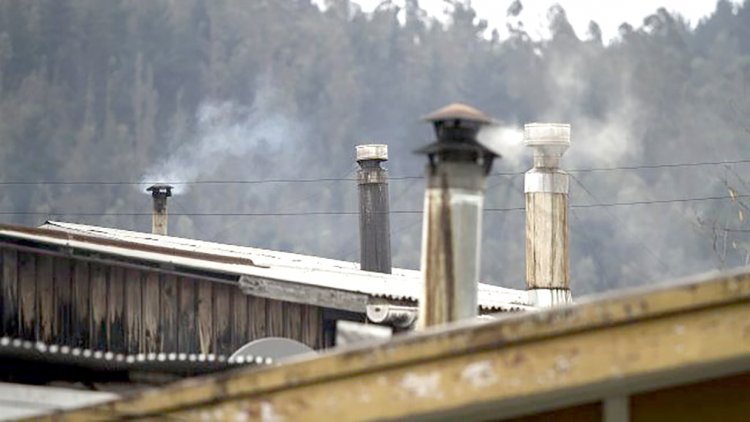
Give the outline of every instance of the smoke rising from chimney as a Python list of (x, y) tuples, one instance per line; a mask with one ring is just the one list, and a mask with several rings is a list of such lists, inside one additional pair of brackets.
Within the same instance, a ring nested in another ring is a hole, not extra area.
[[(232, 102), (206, 102), (199, 107), (195, 115), (193, 135), (186, 139), (176, 139), (177, 147), (165, 160), (156, 163), (147, 171), (142, 179), (142, 188), (154, 183), (166, 183), (174, 185), (174, 194), (185, 194), (190, 183), (212, 174), (229, 158), (251, 155), (261, 149), (266, 153), (277, 153), (282, 145), (288, 146), (294, 144), (303, 137), (304, 129), (301, 123), (276, 110), (273, 105), (274, 91), (270, 88), (259, 89), (252, 106), (246, 106)], [(256, 158), (250, 156), (249, 163)]]
[(480, 143), (487, 146), (494, 151), (499, 151), (502, 155), (502, 163), (509, 168), (520, 168), (522, 162), (526, 157), (526, 149), (523, 142), (523, 129), (517, 126), (493, 125), (489, 125), (482, 128), (478, 134), (478, 139)]
[[(575, 142), (563, 159), (562, 169), (601, 168), (694, 160), (697, 150), (676, 149), (671, 157), (654, 157), (649, 143), (675, 142), (669, 139), (655, 139), (650, 134), (651, 130), (646, 124), (650, 114), (658, 113), (660, 105), (643, 101), (639, 96), (640, 83), (637, 78), (641, 71), (636, 63), (623, 62), (617, 73), (618, 77), (611, 79), (607, 97), (600, 96), (594, 83), (601, 68), (591, 62), (585, 54), (570, 52), (547, 58), (551, 64), (544, 80), (546, 90), (555, 93), (533, 118), (538, 121), (570, 122)], [(572, 279), (598, 280), (613, 287), (619, 280), (604, 280), (608, 275), (600, 269), (611, 263), (606, 256), (620, 256), (620, 272), (630, 285), (646, 283), (651, 279), (665, 278), (700, 270), (701, 265), (686, 245), (700, 245), (702, 235), (695, 230), (693, 218), (685, 208), (702, 209), (704, 203), (664, 205), (659, 208), (607, 208), (573, 209), (571, 213), (571, 242), (577, 243), (572, 256)], [(678, 169), (666, 171), (644, 169), (624, 172), (571, 172), (571, 204), (593, 204), (611, 202), (646, 201), (656, 198), (690, 197), (710, 191), (712, 182), (701, 172), (688, 172)], [(608, 234), (592, 237), (588, 231), (593, 229)], [(584, 264), (587, 259), (600, 260), (599, 266)], [(606, 242), (607, 237), (618, 242)], [(719, 160), (725, 157), (706, 157)]]

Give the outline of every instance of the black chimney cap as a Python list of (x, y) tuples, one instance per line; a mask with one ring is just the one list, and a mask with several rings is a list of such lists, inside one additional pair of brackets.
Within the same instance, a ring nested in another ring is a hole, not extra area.
[(453, 103), (436, 110), (423, 117), (422, 120), (431, 122), (434, 128), (437, 140), (415, 151), (419, 154), (424, 154), (428, 156), (431, 168), (435, 165), (436, 161), (475, 161), (483, 164), (488, 174), (494, 158), (500, 156), (479, 142), (477, 138), (481, 127), (495, 123), (492, 118), (475, 108), (462, 103)]
[(481, 127), (494, 123), (493, 119), (484, 113), (472, 107), (462, 103), (453, 103), (436, 110), (422, 118), (422, 120), (431, 122), (434, 128), (437, 140), (431, 144), (419, 149), (416, 153), (430, 154), (448, 149), (455, 150), (459, 149), (483, 152), (484, 148), (477, 140), (477, 136)]
[(173, 186), (166, 184), (154, 184), (146, 189), (146, 191), (151, 192), (153, 196), (163, 195), (166, 197), (172, 196), (172, 192)]

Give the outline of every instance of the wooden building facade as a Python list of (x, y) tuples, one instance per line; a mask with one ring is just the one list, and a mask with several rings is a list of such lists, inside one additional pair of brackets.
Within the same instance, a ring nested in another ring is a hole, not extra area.
[[(209, 354), (227, 356), (253, 340), (269, 337), (282, 337), (298, 341), (316, 350), (334, 346), (336, 320), (365, 321), (367, 304), (388, 303), (415, 306), (421, 288), (419, 272), (395, 269), (393, 275), (359, 271), (357, 264), (287, 253), (83, 225), (49, 222), (40, 228), (0, 226), (0, 337), (123, 354)], [(481, 284), (480, 303), (483, 313), (523, 309), (524, 292)]]
[(297, 340), (317, 350), (332, 344), (332, 335), (325, 336), (322, 307), (246, 295), (239, 289), (236, 279), (219, 274), (154, 265), (146, 261), (128, 260), (99, 253), (85, 254), (69, 249), (5, 238), (0, 241), (0, 336), (58, 345), (128, 354), (149, 353), (184, 353), (229, 355), (249, 341), (266, 337), (283, 337)]
[(0, 307), (2, 318), (2, 336), (62, 345), (123, 353), (176, 353), (229, 354), (251, 340), (271, 336), (295, 339), (317, 349), (324, 347), (322, 331), (322, 308), (244, 295), (233, 282), (218, 282), (207, 278), (182, 276), (155, 270), (108, 264), (61, 256), (50, 251), (35, 252), (25, 248), (20, 250), (6, 244), (1, 249), (2, 266)]

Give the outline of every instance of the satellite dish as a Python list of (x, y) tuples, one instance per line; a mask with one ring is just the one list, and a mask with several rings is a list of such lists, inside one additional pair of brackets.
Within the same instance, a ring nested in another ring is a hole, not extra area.
[(255, 358), (257, 357), (270, 358), (274, 361), (304, 354), (311, 353), (316, 353), (313, 349), (301, 342), (286, 338), (278, 337), (268, 337), (255, 340), (242, 346), (230, 356), (230, 359), (235, 359), (239, 357), (248, 358)]

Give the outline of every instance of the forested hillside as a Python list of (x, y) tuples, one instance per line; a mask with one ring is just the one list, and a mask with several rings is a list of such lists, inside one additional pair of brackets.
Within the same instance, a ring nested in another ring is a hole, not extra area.
[[(679, 17), (658, 9), (637, 28), (622, 25), (618, 40), (605, 45), (595, 22), (586, 34), (575, 34), (560, 7), (549, 11), (552, 39), (537, 41), (524, 32), (522, 6), (518, 1), (505, 18), (512, 34), (505, 40), (488, 32), (469, 5), (454, 0), (449, 22), (441, 24), (421, 10), (416, 0), (407, 0), (405, 12), (386, 1), (370, 15), (346, 0), (329, 0), (324, 12), (306, 0), (0, 0), (0, 221), (34, 226), (49, 218), (147, 231), (150, 226), (150, 197), (142, 193), (147, 181), (185, 182), (171, 202), (170, 234), (354, 260), (358, 259), (357, 223), (356, 208), (354, 145), (367, 141), (390, 145), (391, 210), (421, 210), (424, 180), (408, 177), (421, 175), (425, 159), (412, 153), (432, 136), (419, 116), (451, 101), (467, 101), (499, 119), (508, 152), (489, 180), (484, 223), (483, 280), (516, 288), (524, 283), (523, 211), (522, 175), (530, 163), (530, 153), (519, 147), (515, 129), (530, 121), (565, 121), (573, 125), (573, 144), (563, 163), (572, 172), (571, 201), (572, 282), (575, 294), (639, 284), (716, 268), (746, 264), (750, 253), (743, 195), (750, 194), (750, 25), (750, 1), (737, 5), (721, 0), (712, 15), (692, 29)], [(419, 267), (420, 213), (399, 213), (392, 216), (394, 264), (414, 268)], [(249, 183), (272, 178), (285, 181)]]

